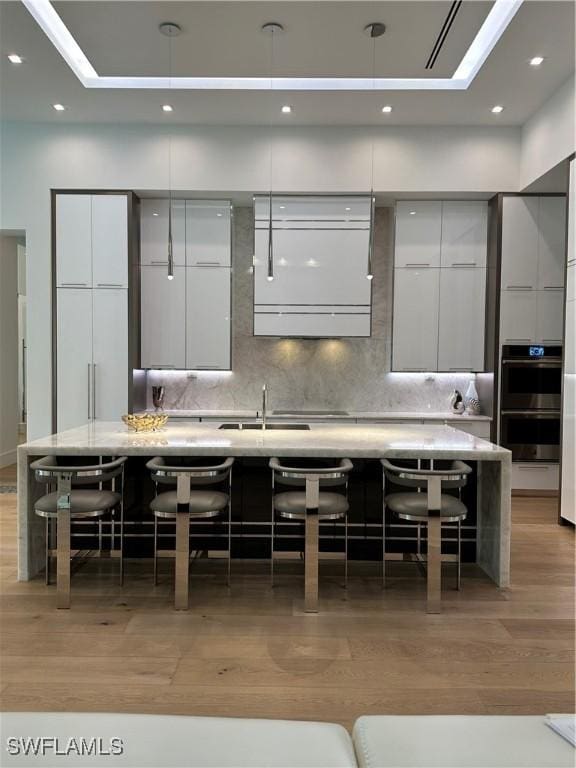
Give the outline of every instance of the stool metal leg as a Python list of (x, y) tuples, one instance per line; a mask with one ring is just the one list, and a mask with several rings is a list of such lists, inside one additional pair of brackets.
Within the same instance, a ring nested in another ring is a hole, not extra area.
[(227, 584), (229, 588), (231, 585), (231, 557), (232, 535), (232, 470), (230, 470), (228, 488), (229, 486), (228, 505), (228, 551), (227, 574)]
[(441, 520), (439, 516), (430, 516), (427, 525), (428, 542), (427, 561), (427, 613), (440, 613), (441, 595)]
[(344, 519), (345, 549), (344, 575), (345, 589), (348, 585), (348, 516), (346, 512)]
[(174, 605), (176, 610), (188, 610), (189, 595), (189, 567), (190, 545), (189, 539), (190, 531), (190, 476), (183, 473), (177, 475), (177, 498), (175, 576), (175, 598)]
[(318, 570), (319, 548), (319, 518), (318, 514), (319, 500), (319, 478), (307, 476), (306, 481), (306, 507), (305, 530), (305, 612), (318, 613)]
[(382, 588), (384, 589), (386, 585), (386, 506), (385, 501), (386, 487), (385, 474), (383, 471), (382, 480), (382, 551)]
[(270, 571), (271, 587), (274, 588), (274, 548), (275, 526), (275, 518), (274, 495), (275, 486), (274, 477), (274, 472), (272, 472), (272, 479), (271, 502), (271, 560)]
[(71, 500), (71, 480), (70, 476), (63, 475), (59, 478), (58, 487), (57, 514), (57, 587), (56, 604), (58, 609), (70, 609), (70, 577), (71, 565), (70, 561), (71, 549), (71, 510), (70, 506)]
[(124, 507), (123, 494), (120, 502), (120, 520), (119, 524), (120, 530), (120, 540), (119, 544), (120, 548), (119, 553), (119, 582), (122, 587), (124, 579), (124, 558), (123, 560), (124, 552)]
[(158, 519), (156, 515), (154, 515), (154, 541), (153, 564), (153, 574), (154, 586), (157, 586), (158, 582), (158, 575), (157, 571), (158, 559), (157, 553), (158, 537)]
[(461, 521), (459, 520), (457, 524), (457, 590), (461, 590)]
[(50, 536), (50, 518), (47, 516), (45, 519), (45, 534), (46, 538), (45, 555), (45, 584), (48, 585), (50, 584), (50, 549), (51, 545)]

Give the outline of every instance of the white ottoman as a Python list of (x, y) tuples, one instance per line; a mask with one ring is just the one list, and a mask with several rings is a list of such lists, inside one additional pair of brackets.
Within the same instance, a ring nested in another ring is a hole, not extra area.
[[(293, 721), (223, 718), (118, 714), (7, 713), (0, 715), (1, 758), (0, 763), (3, 767), (53, 766), (76, 768), (82, 766), (182, 768), (355, 768), (356, 762), (352, 742), (345, 728), (335, 724)], [(22, 754), (27, 744), (29, 753), (35, 749), (45, 754)], [(85, 752), (89, 750), (100, 754), (78, 754), (77, 746)]]
[(358, 719), (354, 727), (353, 737), (359, 766), (363, 768), (574, 768), (576, 752), (571, 745), (547, 726), (541, 716), (430, 716), (365, 716)]

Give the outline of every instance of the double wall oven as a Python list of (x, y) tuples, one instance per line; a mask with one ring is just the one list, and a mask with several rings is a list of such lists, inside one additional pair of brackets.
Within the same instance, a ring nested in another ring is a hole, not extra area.
[(505, 345), (503, 349), (501, 375), (501, 404), (500, 443), (511, 451), (513, 461), (558, 462), (560, 455), (560, 425), (562, 373), (562, 346)]

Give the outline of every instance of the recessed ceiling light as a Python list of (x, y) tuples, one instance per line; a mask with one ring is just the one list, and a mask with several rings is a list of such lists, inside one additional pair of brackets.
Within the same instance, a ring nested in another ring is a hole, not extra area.
[(281, 205), (278, 207), (282, 210), (286, 209), (285, 208), (285, 205)]
[(410, 215), (416, 215), (416, 211), (410, 211), (410, 213), (409, 211)]
[(152, 216), (153, 215), (155, 217), (159, 216), (159, 214), (157, 212), (153, 212)]
[(222, 217), (223, 214), (219, 212), (215, 215), (217, 215), (217, 217)]
[(165, 104), (161, 106), (163, 111), (168, 113), (173, 111), (173, 107), (172, 106), (168, 104)]
[(351, 211), (351, 207), (345, 207), (346, 212), (347, 211)]
[(20, 64), (23, 62), (23, 58), (19, 55), (14, 53), (8, 55), (8, 60), (13, 64)]
[(61, 112), (61, 111), (65, 111), (66, 107), (63, 105), (59, 103), (57, 103), (53, 105), (54, 110)]
[(391, 113), (393, 109), (391, 105), (385, 105), (387, 106), (382, 107), (382, 112), (385, 113)]
[(491, 109), (492, 113), (498, 114), (502, 112), (504, 109), (504, 107), (500, 105), (496, 105)]
[(543, 63), (544, 59), (543, 57), (539, 56), (530, 59), (530, 65), (534, 67), (538, 67), (539, 66)]
[(281, 109), (281, 112), (285, 114), (290, 114), (292, 111), (292, 107), (289, 105), (283, 105)]

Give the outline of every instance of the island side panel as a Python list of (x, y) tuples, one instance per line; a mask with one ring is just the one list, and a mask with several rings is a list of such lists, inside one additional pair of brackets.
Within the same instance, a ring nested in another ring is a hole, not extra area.
[(511, 503), (511, 458), (507, 455), (496, 461), (479, 461), (478, 494), (477, 552), (477, 561), (480, 566), (500, 588), (508, 588), (510, 584)]
[(18, 451), (18, 493), (17, 516), (18, 548), (18, 581), (27, 581), (31, 579), (43, 570), (45, 561), (45, 522), (34, 513), (34, 502), (46, 492), (43, 486), (35, 481), (34, 472), (30, 469), (30, 465), (38, 456), (29, 456), (21, 447)]

